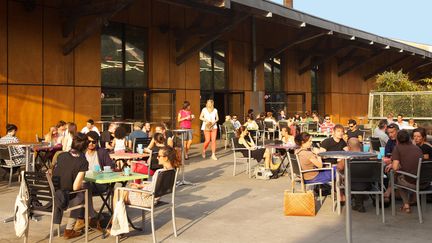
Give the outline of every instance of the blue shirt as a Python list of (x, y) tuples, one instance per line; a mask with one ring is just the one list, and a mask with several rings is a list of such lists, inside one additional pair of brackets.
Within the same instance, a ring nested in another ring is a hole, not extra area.
[(385, 155), (392, 154), (393, 150), (396, 145), (397, 141), (396, 143), (396, 140), (389, 139), (387, 142), (386, 146), (385, 147)]
[(137, 130), (133, 131), (133, 132), (129, 134), (128, 140), (131, 141), (132, 141), (136, 138), (146, 138), (149, 136), (141, 130)]

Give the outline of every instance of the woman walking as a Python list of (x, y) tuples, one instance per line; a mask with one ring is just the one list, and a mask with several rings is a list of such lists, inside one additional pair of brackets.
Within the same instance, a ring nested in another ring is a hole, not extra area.
[(217, 125), (217, 123), (219, 119), (217, 109), (214, 108), (214, 101), (210, 99), (206, 101), (206, 107), (203, 108), (200, 115), (200, 119), (203, 123), (202, 122), (201, 130), (203, 130), (205, 138), (205, 141), (203, 147), (202, 153), (202, 157), (205, 158), (206, 156), (206, 150), (211, 141), (211, 145), (212, 155), (211, 158), (214, 160), (218, 160), (215, 154), (216, 148)]
[[(192, 121), (195, 117), (192, 113), (190, 109), (190, 102), (188, 101), (184, 101), (182, 109), (179, 111), (178, 115), (177, 120), (181, 129), (191, 129), (191, 123)], [(188, 155), (192, 142), (193, 137), (192, 130), (188, 130), (183, 136), (184, 136), (184, 147), (185, 151), (184, 152), (184, 156), (186, 160), (189, 158)]]

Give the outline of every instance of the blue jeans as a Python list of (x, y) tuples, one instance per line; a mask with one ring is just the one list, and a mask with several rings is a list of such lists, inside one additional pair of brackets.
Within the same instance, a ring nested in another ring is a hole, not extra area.
[(333, 174), (333, 178), (336, 178), (336, 169), (334, 165), (331, 170), (320, 171), (318, 175), (314, 178), (310, 180), (304, 180), (305, 184), (318, 183), (328, 183), (332, 181), (332, 172)]

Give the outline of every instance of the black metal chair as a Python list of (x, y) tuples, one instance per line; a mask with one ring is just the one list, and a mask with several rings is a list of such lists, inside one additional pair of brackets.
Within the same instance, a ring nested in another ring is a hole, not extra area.
[(370, 137), (370, 141), (372, 149), (375, 151), (380, 151), (381, 143), (379, 138), (377, 137)]
[[(382, 218), (382, 222), (385, 223), (384, 204), (384, 180), (383, 182), (384, 174), (384, 163), (380, 160), (371, 160), (359, 161), (353, 160), (348, 163), (350, 167), (349, 172), (350, 172), (351, 186), (355, 183), (364, 183), (371, 184), (371, 190), (358, 191), (351, 189), (351, 194), (375, 195), (376, 209), (376, 214), (379, 215), (379, 196), (381, 196), (381, 204)], [(340, 203), (338, 200), (338, 212), (340, 215)]]
[[(135, 189), (123, 187), (117, 188), (118, 192), (118, 195), (123, 195), (124, 191), (141, 193), (146, 192), (150, 194), (152, 203), (150, 207), (146, 207), (137, 205), (126, 205), (127, 208), (133, 208), (143, 210), (142, 219), (142, 227), (144, 227), (145, 212), (151, 212), (151, 222), (153, 241), (155, 243), (156, 241), (155, 229), (154, 220), (154, 209), (162, 206), (169, 205), (171, 206), (172, 220), (174, 235), (177, 238), (177, 234), (175, 218), (175, 193), (178, 170), (167, 170), (161, 169), (157, 170), (153, 178), (152, 187), (152, 191), (145, 191), (141, 189)], [(159, 201), (155, 206), (155, 199), (171, 194), (171, 202), (165, 202)], [(116, 242), (119, 242), (119, 236), (116, 236)], [(123, 200), (123, 196), (119, 196), (119, 200)]]
[[(400, 170), (395, 173), (403, 175), (406, 177), (416, 180), (416, 187), (415, 189), (407, 187), (399, 184), (395, 181), (394, 174), (393, 170), (391, 174), (392, 196), (392, 214), (394, 217), (396, 213), (395, 206), (395, 197), (394, 190), (397, 188), (404, 189), (414, 193), (416, 193), (417, 205), (419, 220), (420, 223), (424, 223), (423, 222), (422, 208), (425, 212), (427, 206), (426, 201), (426, 194), (432, 194), (432, 188), (431, 184), (432, 180), (432, 161), (424, 161), (421, 159), (419, 159), (418, 169), (417, 172), (417, 176)], [(430, 185), (426, 188), (422, 189), (419, 187), (425, 183), (427, 183)]]
[(309, 123), (308, 122), (307, 127), (308, 132), (317, 132), (318, 130), (318, 123), (316, 122), (311, 122), (313, 123)]
[[(50, 233), (49, 240), (50, 243), (52, 242), (53, 229), (54, 223), (55, 197), (55, 191), (59, 186), (60, 182), (58, 177), (51, 177), (49, 174), (41, 172), (24, 172), (24, 179), (26, 184), (29, 197), (29, 204), (28, 208), (30, 217), (35, 214), (46, 215), (51, 215)], [(85, 219), (85, 242), (88, 242), (88, 192), (87, 188), (82, 190), (74, 191), (69, 193), (69, 195), (83, 192), (85, 195), (85, 200), (83, 204), (68, 208), (66, 212), (80, 208), (84, 208), (85, 214), (84, 221)], [(28, 225), (25, 237), (24, 242), (27, 242), (28, 238), (28, 234), (30, 225), (30, 219)], [(60, 237), (60, 225), (58, 225), (57, 230), (58, 237)]]
[(132, 152), (135, 153), (136, 153), (138, 146), (139, 145), (141, 144), (143, 148), (149, 147), (148, 146), (150, 143), (152, 139), (153, 138), (134, 138), (132, 148)]
[(9, 170), (9, 181), (8, 186), (12, 185), (11, 184), (13, 173), (16, 168), (18, 168), (18, 170), (23, 166), (25, 166), (25, 163), (17, 164), (14, 162), (14, 158), (16, 157), (20, 157), (20, 155), (16, 155), (14, 156), (11, 150), (12, 147), (11, 146), (3, 145), (1, 146), (0, 147), (0, 158), (1, 162), (0, 167), (4, 168)]

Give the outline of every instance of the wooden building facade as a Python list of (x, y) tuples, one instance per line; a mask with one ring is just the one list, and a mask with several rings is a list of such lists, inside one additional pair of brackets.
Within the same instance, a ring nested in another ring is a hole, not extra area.
[[(205, 98), (214, 98), (222, 120), (224, 114), (235, 113), (241, 117), (252, 107), (257, 113), (266, 109), (286, 109), (289, 113), (314, 110), (332, 115), (335, 122), (345, 123), (349, 118), (366, 117), (369, 91), (373, 88), (375, 74), (386, 70), (403, 68), (413, 77), (420, 78), (431, 74), (431, 54), (420, 49), (313, 17), (289, 8), (261, 0), (212, 0), (206, 1), (184, 0), (138, 0), (78, 1), (40, 0), (30, 1), (0, 0), (0, 134), (4, 135), (6, 123), (15, 123), (19, 128), (19, 136), (22, 140), (33, 141), (35, 134), (43, 135), (59, 120), (75, 121), (80, 129), (87, 119), (108, 119), (112, 116), (123, 119), (159, 121), (163, 120), (172, 123), (184, 100), (191, 101), (193, 113), (198, 116)], [(196, 119), (193, 123), (194, 139), (198, 142), (200, 122)]]

